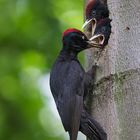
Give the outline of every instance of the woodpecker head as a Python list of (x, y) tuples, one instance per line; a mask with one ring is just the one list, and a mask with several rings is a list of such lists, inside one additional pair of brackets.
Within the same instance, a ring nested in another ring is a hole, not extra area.
[(87, 4), (85, 12), (86, 17), (86, 21), (83, 26), (84, 29), (88, 31), (89, 30), (91, 31), (92, 29), (92, 34), (93, 36), (97, 23), (98, 25), (98, 21), (104, 18), (110, 17), (109, 16), (109, 11), (107, 5), (108, 4), (104, 4), (99, 1), (101, 0), (89, 0), (89, 2)]
[(73, 28), (69, 28), (71, 29), (66, 29), (68, 30), (64, 31), (62, 39), (63, 43), (63, 49), (64, 49), (68, 51), (72, 51), (79, 52), (85, 49), (87, 49), (93, 47), (97, 47), (99, 44), (94, 43), (94, 39), (91, 40), (93, 41), (89, 41), (84, 33), (76, 29)]
[(111, 32), (111, 23), (110, 25), (111, 20), (108, 18), (104, 18), (106, 19), (101, 19), (98, 23), (94, 33), (94, 36), (89, 39), (92, 43), (92, 41), (93, 39), (95, 43), (96, 41), (96, 44), (101, 44), (99, 45), (103, 47), (100, 48), (102, 48), (107, 45)]

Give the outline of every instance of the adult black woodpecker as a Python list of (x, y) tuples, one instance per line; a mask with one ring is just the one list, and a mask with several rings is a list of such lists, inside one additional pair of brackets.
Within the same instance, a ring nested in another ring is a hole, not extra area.
[(86, 31), (92, 31), (91, 34), (92, 32), (92, 37), (96, 28), (96, 26), (101, 19), (108, 18), (109, 16), (109, 11), (107, 5), (108, 4), (103, 3), (99, 0), (89, 0), (86, 6), (85, 12), (86, 20), (83, 26), (83, 29), (84, 27)]
[(90, 71), (86, 72), (85, 72), (77, 58), (78, 53), (86, 49), (96, 46), (96, 44), (90, 44), (90, 42), (84, 34), (80, 31), (76, 29), (67, 29), (63, 34), (63, 40), (62, 38), (63, 45), (62, 49), (55, 62), (52, 69), (50, 76), (50, 85), (51, 91), (53, 96), (60, 116), (64, 127), (65, 131), (68, 131), (70, 138), (70, 140), (76, 140), (77, 138), (78, 131), (80, 131), (87, 136), (91, 140), (107, 140), (107, 136), (106, 134), (100, 125), (89, 115), (84, 107), (84, 96), (87, 94), (90, 83), (94, 78), (94, 75), (96, 67), (93, 67)]

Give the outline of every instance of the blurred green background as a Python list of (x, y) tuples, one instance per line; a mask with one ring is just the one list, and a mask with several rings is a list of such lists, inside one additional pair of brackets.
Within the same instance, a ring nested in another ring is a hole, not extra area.
[(55, 59), (58, 53), (61, 48), (61, 35), (64, 30), (70, 27), (74, 27), (80, 29), (82, 25), (83, 21), (83, 0), (14, 0), (0, 0), (0, 140), (63, 140), (67, 139), (64, 134), (65, 133), (61, 124), (60, 119), (53, 110), (54, 108), (52, 104), (52, 97), (51, 97), (48, 84), (49, 74), (48, 74)]

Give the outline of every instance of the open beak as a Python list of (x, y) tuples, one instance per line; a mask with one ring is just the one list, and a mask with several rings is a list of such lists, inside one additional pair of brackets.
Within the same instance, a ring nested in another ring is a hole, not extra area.
[(97, 34), (99, 35), (95, 35), (89, 39), (89, 40), (91, 44), (95, 44), (99, 47), (97, 48), (101, 48), (103, 45), (105, 40), (105, 36), (101, 34)]
[(100, 45), (93, 41), (88, 40), (90, 41), (86, 41), (88, 44), (88, 48), (94, 47), (95, 48), (101, 48), (98, 46)]
[[(89, 20), (86, 20), (82, 27), (83, 29), (85, 29), (86, 31), (90, 31), (90, 29), (93, 31), (91, 32), (92, 33), (92, 37), (94, 34), (96, 28), (96, 23), (98, 22), (96, 20), (95, 18), (93, 18)], [(90, 25), (92, 25), (90, 26)], [(92, 27), (90, 28), (90, 27)], [(91, 28), (92, 28), (92, 29)]]
[(97, 24), (97, 22), (95, 18), (93, 18), (89, 20), (86, 20), (82, 27), (84, 29), (86, 30), (84, 31), (91, 31), (91, 37), (87, 42), (89, 45), (89, 47), (102, 48), (103, 45), (105, 40), (105, 36), (102, 34), (94, 35)]
[(93, 47), (98, 48), (102, 48), (102, 47), (104, 43), (105, 39), (104, 35), (100, 34), (96, 35), (95, 35), (88, 40), (87, 43), (90, 45), (88, 46), (89, 48)]

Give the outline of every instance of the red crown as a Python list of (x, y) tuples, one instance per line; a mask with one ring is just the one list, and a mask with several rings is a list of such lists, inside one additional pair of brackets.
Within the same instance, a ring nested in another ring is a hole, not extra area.
[(62, 37), (63, 37), (72, 32), (82, 33), (83, 34), (81, 31), (74, 28), (70, 28), (66, 30), (65, 30), (62, 35)]

